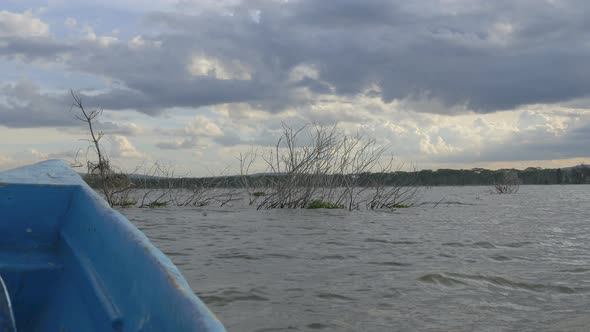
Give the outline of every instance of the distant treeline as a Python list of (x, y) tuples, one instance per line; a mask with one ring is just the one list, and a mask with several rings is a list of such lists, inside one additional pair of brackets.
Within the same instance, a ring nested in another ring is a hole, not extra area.
[[(524, 170), (509, 169), (497, 170), (490, 170), (479, 168), (467, 170), (446, 169), (432, 170), (423, 170), (412, 172), (399, 171), (388, 173), (363, 173), (355, 176), (355, 182), (360, 186), (370, 186), (378, 184), (383, 186), (402, 186), (409, 185), (434, 186), (494, 185), (504, 172), (515, 172), (518, 176), (520, 184), (527, 185), (574, 184), (590, 184), (590, 167), (579, 167), (559, 169), (546, 169), (531, 167)], [(269, 187), (279, 179), (281, 175), (258, 174), (243, 176), (229, 176), (194, 178), (174, 178), (131, 176), (130, 181), (134, 183), (136, 188), (166, 188), (223, 187), (236, 188), (243, 187), (246, 178), (249, 186), (262, 188)], [(348, 182), (351, 176), (347, 175), (331, 175), (337, 181)], [(96, 184), (91, 177), (85, 176), (85, 180), (92, 186)]]
[[(496, 170), (490, 170), (478, 168), (467, 170), (440, 169), (435, 171), (431, 170), (422, 170), (417, 172), (417, 176), (421, 184), (428, 186), (478, 185), (492, 185), (496, 183), (501, 175), (506, 172), (513, 172), (517, 174), (520, 184), (529, 185), (570, 184), (590, 184), (590, 168), (584, 167), (561, 169), (545, 169), (534, 167), (530, 167), (523, 170), (510, 169)], [(408, 173), (404, 175), (407, 176), (412, 173)]]

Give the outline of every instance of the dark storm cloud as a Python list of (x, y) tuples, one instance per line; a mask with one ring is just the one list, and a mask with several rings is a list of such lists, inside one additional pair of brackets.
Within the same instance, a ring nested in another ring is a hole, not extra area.
[[(437, 2), (425, 1), (411, 7), (402, 2), (377, 0), (365, 1), (308, 1), (283, 2), (265, 1), (249, 2), (230, 9), (233, 14), (205, 12), (195, 16), (175, 13), (155, 13), (145, 21), (163, 25), (174, 32), (162, 37), (167, 46), (185, 55), (197, 51), (226, 60), (239, 59), (252, 69), (252, 79), (238, 88), (225, 89), (224, 85), (218, 86), (225, 91), (216, 94), (209, 90), (212, 82), (192, 82), (192, 88), (207, 92), (177, 99), (184, 105), (192, 103), (198, 105), (237, 101), (262, 101), (274, 98), (275, 103), (289, 103), (287, 91), (296, 86), (306, 86), (317, 92), (327, 92), (332, 85), (336, 94), (349, 95), (361, 92), (373, 83), (380, 87), (382, 98), (386, 101), (426, 95), (451, 105), (465, 103), (474, 111), (487, 112), (513, 108), (523, 104), (560, 102), (584, 96), (590, 92), (590, 66), (585, 65), (590, 52), (584, 41), (590, 28), (584, 9), (590, 5), (583, 1), (554, 2), (526, 1), (506, 1), (470, 3), (470, 10), (465, 10), (466, 3), (455, 4), (456, 8), (446, 8)], [(320, 76), (317, 80), (307, 79), (294, 83), (286, 81), (290, 71), (299, 64), (309, 64), (318, 68)], [(259, 23), (255, 22), (250, 15), (253, 10), (259, 11)], [(139, 85), (138, 91), (148, 91)]]
[(64, 98), (67, 96), (45, 94), (40, 91), (39, 87), (29, 81), (22, 81), (15, 84), (7, 84), (0, 86), (0, 94), (3, 98), (0, 101), (0, 124), (10, 127), (29, 128), (51, 126), (71, 126), (79, 123), (70, 107), (72, 101)]
[(298, 23), (316, 25), (322, 27), (332, 27), (337, 28), (347, 25), (354, 26), (371, 25), (375, 26), (383, 24), (390, 25), (397, 24), (404, 19), (400, 14), (400, 10), (398, 6), (394, 1), (382, 0), (369, 0), (363, 1), (351, 0), (329, 1), (302, 0), (290, 9), (293, 17), (297, 18)]
[[(77, 119), (80, 114), (78, 109), (72, 107), (73, 100), (70, 94), (57, 93), (53, 94), (45, 93), (41, 92), (40, 87), (28, 80), (23, 80), (16, 83), (0, 85), (0, 119), (0, 124), (8, 127), (23, 128), (48, 127), (68, 127), (76, 125), (82, 125), (81, 121)], [(95, 123), (96, 129), (108, 134), (115, 134), (129, 136), (133, 136), (139, 133), (141, 130), (133, 125), (123, 125), (107, 121), (98, 121)], [(88, 103), (88, 97), (84, 97), (83, 102), (87, 110), (92, 110), (96, 108)]]
[(86, 100), (94, 105), (99, 105), (107, 109), (135, 109), (146, 114), (157, 114), (164, 108), (177, 107), (193, 107), (254, 100), (265, 96), (263, 89), (271, 89), (271, 87), (250, 82), (226, 80), (218, 80), (206, 78), (180, 82), (176, 81), (156, 80), (150, 78), (152, 81), (129, 81), (125, 82), (132, 89), (115, 89), (106, 93), (90, 96), (86, 96)]
[[(314, 99), (300, 95), (295, 90), (304, 86), (313, 92), (350, 96), (376, 86), (382, 100), (433, 98), (440, 101), (449, 108), (460, 103), (477, 112), (491, 112), (514, 108), (524, 104), (565, 102), (590, 95), (589, 39), (590, 31), (590, 3), (583, 1), (466, 1), (444, 2), (429, 0), (408, 2), (404, 1), (303, 0), (299, 1), (250, 1), (220, 10), (203, 8), (196, 14), (185, 12), (160, 12), (146, 15), (141, 26), (151, 32), (144, 36), (147, 46), (135, 47), (121, 41), (106, 46), (87, 40), (66, 47), (58, 44), (17, 45), (15, 40), (2, 45), (0, 55), (24, 54), (30, 57), (51, 57), (60, 52), (70, 52), (65, 66), (71, 70), (109, 78), (121, 87), (87, 99), (108, 109), (134, 109), (151, 115), (171, 107), (195, 107), (225, 103), (246, 102), (271, 112), (281, 112), (287, 105), (313, 103)], [(189, 71), (192, 57), (201, 55), (219, 60), (231, 72), (236, 61), (248, 71), (248, 78), (205, 76), (192, 76)], [(318, 77), (293, 80), (290, 72), (300, 65), (312, 66), (318, 70)]]
[(73, 51), (73, 47), (69, 45), (47, 38), (34, 38), (30, 39), (18, 38), (0, 38), (0, 56), (5, 56), (9, 58), (20, 56), (27, 61), (30, 61), (38, 59), (49, 60), (49, 61), (57, 59), (58, 56)]

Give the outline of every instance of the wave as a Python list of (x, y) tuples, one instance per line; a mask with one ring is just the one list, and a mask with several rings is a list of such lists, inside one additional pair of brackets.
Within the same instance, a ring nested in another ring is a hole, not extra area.
[(236, 259), (253, 260), (257, 260), (260, 258), (243, 253), (224, 253), (226, 254), (221, 254), (216, 256), (216, 258), (221, 259)]
[(442, 273), (436, 273), (432, 274), (429, 274), (421, 276), (418, 280), (425, 283), (435, 284), (447, 286), (466, 285), (467, 285), (467, 283), (450, 277)]
[(499, 247), (518, 248), (528, 246), (534, 244), (534, 242), (525, 241), (523, 242), (514, 242), (502, 244), (494, 244), (490, 242), (486, 241), (479, 241), (473, 243), (467, 242), (469, 243), (453, 242), (447, 242), (442, 244), (443, 246), (456, 247), (482, 248), (487, 249), (494, 249)]
[(590, 268), (582, 268), (581, 267), (577, 268), (565, 269), (559, 270), (559, 272), (572, 273), (583, 273), (590, 272)]
[(263, 257), (277, 258), (288, 259), (293, 259), (298, 257), (296, 257), (291, 255), (275, 253), (271, 253), (263, 255)]
[(457, 247), (483, 248), (486, 249), (495, 249), (496, 247), (495, 245), (489, 242), (485, 241), (481, 241), (479, 242), (472, 243), (468, 243), (450, 242), (441, 244), (444, 246)]
[(499, 287), (536, 292), (547, 292), (565, 294), (572, 294), (586, 292), (586, 289), (567, 287), (569, 286), (534, 283), (530, 283), (521, 281), (516, 281), (506, 278), (498, 276), (475, 275), (455, 273), (435, 273), (422, 276), (417, 280), (427, 283), (444, 285), (445, 286), (470, 285), (482, 283)]
[(213, 306), (225, 306), (231, 303), (241, 301), (269, 301), (269, 299), (261, 295), (262, 292), (256, 289), (244, 292), (231, 289), (218, 292), (200, 294), (199, 298), (208, 305)]
[(330, 300), (349, 301), (353, 301), (356, 299), (349, 297), (333, 293), (323, 292), (321, 292), (316, 295), (318, 298)]
[(535, 242), (525, 241), (523, 242), (515, 242), (511, 243), (503, 244), (501, 246), (513, 248), (519, 248), (534, 244), (535, 244)]
[(359, 257), (352, 255), (325, 255), (313, 260), (338, 260), (351, 259), (355, 259)]
[(364, 242), (375, 243), (381, 243), (397, 245), (407, 245), (418, 244), (418, 242), (410, 241), (403, 241), (405, 240), (399, 241), (394, 241), (382, 239), (374, 238), (368, 238), (364, 240)]
[(494, 255), (490, 257), (490, 258), (497, 261), (509, 261), (514, 259), (512, 258), (507, 256), (501, 255)]
[(413, 264), (397, 262), (393, 261), (386, 261), (384, 262), (369, 262), (366, 264), (378, 265), (387, 266), (406, 267), (410, 266)]

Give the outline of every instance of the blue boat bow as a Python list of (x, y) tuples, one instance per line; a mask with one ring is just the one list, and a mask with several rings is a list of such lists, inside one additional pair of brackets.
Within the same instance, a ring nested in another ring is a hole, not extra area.
[(0, 174), (0, 274), (4, 279), (12, 304), (17, 331), (225, 331), (223, 326), (194, 293), (173, 263), (121, 214), (114, 210), (63, 161), (51, 160)]

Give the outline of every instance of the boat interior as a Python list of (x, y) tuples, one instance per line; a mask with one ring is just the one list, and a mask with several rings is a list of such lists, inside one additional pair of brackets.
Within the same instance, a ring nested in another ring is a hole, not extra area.
[[(0, 276), (4, 281), (10, 300), (17, 331), (54, 331), (63, 332), (86, 331), (224, 331), (223, 326), (194, 294), (180, 273), (168, 258), (150, 244), (147, 238), (119, 213), (111, 208), (68, 167), (54, 162), (34, 166), (35, 174), (43, 174), (45, 178), (29, 180), (21, 176), (23, 170), (8, 175), (0, 173)], [(58, 167), (65, 179), (54, 180), (49, 174)], [(0, 313), (0, 331), (10, 331), (7, 321)], [(11, 306), (2, 305), (0, 299), (0, 312)]]
[[(22, 185), (1, 185), (0, 190), (0, 258), (0, 274), (6, 286), (16, 326), (18, 331), (116, 331), (122, 329), (122, 317), (120, 311), (105, 291), (103, 277), (97, 273), (86, 248), (81, 248), (85, 243), (75, 240), (85, 219), (69, 207), (79, 190), (76, 186), (41, 186), (24, 184)], [(97, 231), (90, 223), (88, 231)]]

